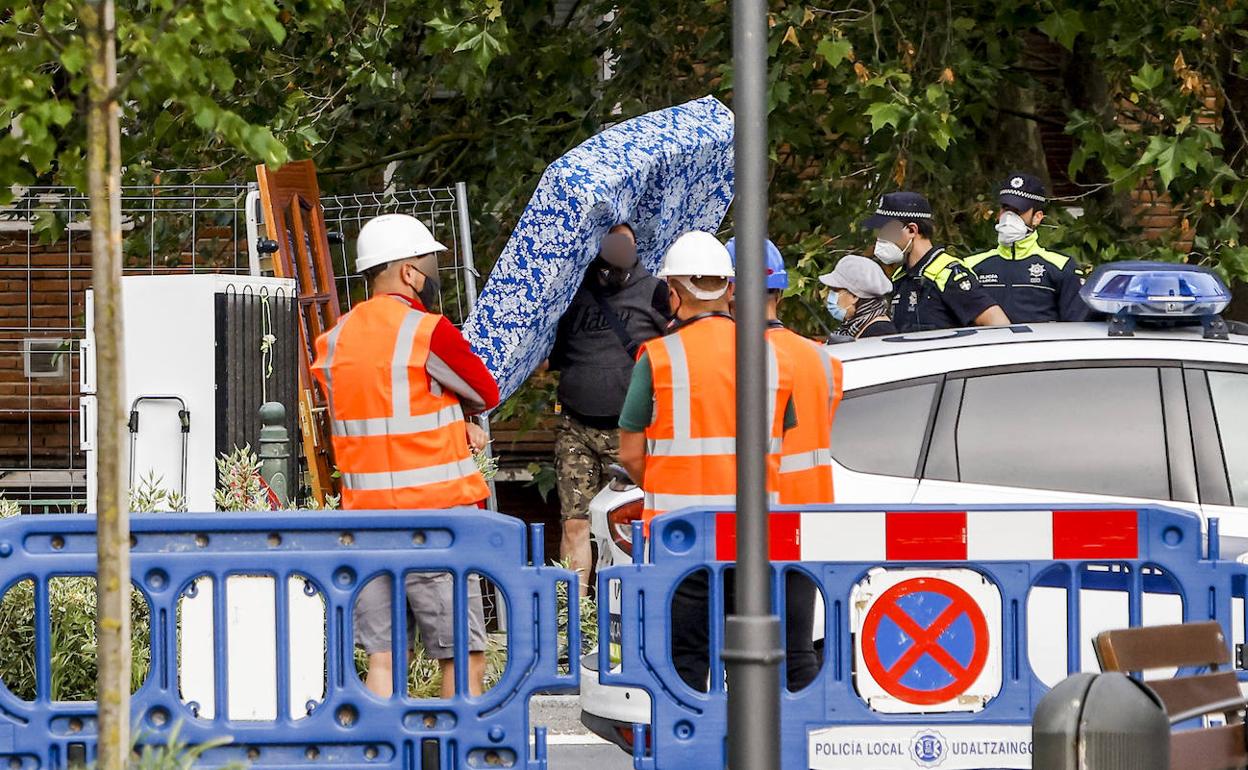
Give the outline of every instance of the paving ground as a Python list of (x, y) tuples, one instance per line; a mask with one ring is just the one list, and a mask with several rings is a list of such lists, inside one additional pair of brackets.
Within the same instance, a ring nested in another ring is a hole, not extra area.
[(617, 747), (607, 744), (596, 745), (555, 745), (549, 747), (549, 770), (629, 770), (633, 767), (631, 758)]
[(530, 716), (532, 724), (546, 726), (548, 730), (548, 754), (550, 770), (630, 770), (632, 766), (631, 758), (625, 752), (589, 733), (579, 721), (579, 702), (577, 696), (537, 696), (531, 701)]

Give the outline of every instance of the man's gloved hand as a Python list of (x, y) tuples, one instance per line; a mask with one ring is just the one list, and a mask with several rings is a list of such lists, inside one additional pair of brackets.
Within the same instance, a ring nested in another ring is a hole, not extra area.
[(478, 453), (484, 450), (489, 442), (488, 437), (484, 429), (474, 422), (470, 421), (466, 421), (466, 432), (468, 444), (473, 451)]

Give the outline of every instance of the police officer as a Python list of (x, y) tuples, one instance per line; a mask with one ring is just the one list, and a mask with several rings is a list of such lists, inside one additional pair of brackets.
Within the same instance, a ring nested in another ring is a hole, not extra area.
[(1013, 322), (1083, 321), (1088, 311), (1079, 294), (1082, 283), (1072, 258), (1040, 246), (1037, 228), (1045, 217), (1046, 191), (1041, 180), (1029, 174), (1013, 173), (1000, 187), (998, 198), (1001, 208), (996, 229), (998, 236), (998, 247), (971, 257), (964, 261), (977, 275), (982, 286), (1002, 307)]
[(884, 265), (898, 265), (893, 275), (893, 320), (899, 333), (972, 326), (1009, 325), (1010, 320), (997, 303), (980, 285), (973, 272), (960, 260), (947, 253), (944, 247), (933, 245), (934, 226), (931, 205), (921, 194), (910, 192), (895, 192), (883, 195), (874, 214), (864, 222), (863, 227), (874, 231), (877, 239), (873, 255)]

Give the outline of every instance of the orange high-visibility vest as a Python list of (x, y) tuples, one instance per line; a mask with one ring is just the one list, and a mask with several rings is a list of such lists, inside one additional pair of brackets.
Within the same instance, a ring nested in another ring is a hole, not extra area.
[[(642, 486), (644, 493), (643, 522), (662, 513), (690, 506), (734, 506), (736, 502), (736, 418), (735, 325), (729, 317), (713, 316), (695, 321), (666, 336), (651, 340), (642, 345), (651, 363), (655, 403), (653, 419), (645, 432), (647, 454)], [(781, 444), (784, 433), (784, 411), (793, 390), (791, 364), (774, 346), (768, 344), (768, 422), (771, 428), (768, 462), (768, 499), (778, 503), (777, 494)]]
[(488, 489), (468, 447), (464, 417), (458, 398), (430, 381), (426, 369), (433, 334), (441, 316), (416, 309), (398, 297), (382, 295), (355, 306), (333, 329), (317, 338), (314, 373), (326, 393), (332, 426), (335, 463), (341, 475), (344, 509), (437, 509), (474, 504), (488, 497)]
[(831, 432), (835, 411), (842, 397), (842, 374), (840, 361), (832, 357), (822, 346), (783, 327), (773, 327), (767, 335), (771, 343), (786, 354), (792, 364), (794, 374), (793, 395), (799, 424), (784, 435), (779, 471), (779, 495), (781, 504), (794, 505), (832, 503), (834, 499), (831, 446)]

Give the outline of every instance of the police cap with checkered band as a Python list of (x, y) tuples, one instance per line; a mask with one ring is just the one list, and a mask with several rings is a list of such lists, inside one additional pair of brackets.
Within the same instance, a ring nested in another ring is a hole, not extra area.
[(875, 212), (863, 222), (862, 229), (874, 230), (882, 227), (892, 221), (898, 221), (904, 223), (923, 221), (931, 222), (933, 217), (931, 205), (923, 195), (913, 192), (900, 191), (882, 195), (878, 202)]
[(1033, 209), (1045, 209), (1047, 202), (1047, 192), (1043, 183), (1038, 177), (1025, 173), (1017, 172), (1008, 176), (999, 186), (998, 199), (1001, 204), (1019, 212), (1023, 212)]

